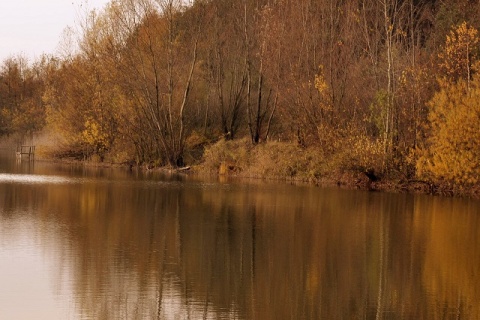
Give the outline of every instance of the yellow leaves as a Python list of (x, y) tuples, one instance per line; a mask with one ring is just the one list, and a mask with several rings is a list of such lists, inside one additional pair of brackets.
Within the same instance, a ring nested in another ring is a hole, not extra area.
[(321, 100), (321, 104), (320, 107), (324, 110), (330, 110), (332, 109), (331, 94), (329, 86), (324, 76), (324, 69), (323, 65), (319, 65), (319, 70), (317, 74), (315, 76), (314, 85), (320, 95)]
[(461, 78), (466, 80), (470, 79), (472, 74), (471, 71), (472, 66), (478, 58), (479, 47), (478, 49), (480, 38), (479, 40), (478, 30), (473, 27), (469, 26), (464, 22), (453, 30), (451, 30), (448, 36), (447, 34), (444, 51), (439, 54), (440, 61), (439, 65), (445, 75), (450, 82), (454, 82)]
[(315, 75), (315, 82), (314, 80), (315, 87), (321, 95), (324, 95), (328, 93), (328, 85), (324, 77), (323, 72), (323, 66), (320, 66), (319, 69), (319, 74)]
[(424, 87), (426, 81), (428, 80), (428, 70), (424, 67), (409, 67), (404, 70), (403, 70), (401, 75), (399, 79), (400, 85), (403, 87), (413, 88), (417, 89), (421, 87), (423, 85)]
[(428, 118), (430, 123), (431, 135), (427, 142), (427, 148), (417, 162), (418, 175), (431, 178), (437, 181), (442, 181), (459, 186), (467, 186), (480, 182), (480, 130), (478, 130), (480, 123), (480, 80), (474, 73), (478, 68), (479, 45), (480, 39), (477, 30), (464, 22), (449, 33), (446, 39), (444, 51), (439, 54), (440, 64), (443, 74), (438, 80), (440, 91), (436, 93), (429, 103), (430, 110)]
[(382, 166), (382, 162), (385, 156), (384, 149), (384, 145), (382, 139), (372, 139), (365, 135), (359, 134), (349, 139), (351, 139), (348, 144), (352, 150), (352, 154), (356, 156), (356, 164), (366, 169), (374, 169), (379, 171)]
[(108, 134), (106, 134), (97, 121), (89, 116), (85, 122), (85, 130), (83, 130), (82, 135), (83, 140), (89, 145), (93, 147), (97, 151), (103, 151), (107, 148), (109, 143), (109, 139)]
[(432, 135), (428, 141), (429, 145), (427, 152), (417, 163), (420, 175), (430, 176), (435, 180), (444, 181), (458, 185), (470, 185), (480, 182), (480, 130), (478, 130), (480, 123), (480, 82), (477, 78), (472, 82), (470, 91), (466, 90), (466, 81), (460, 79), (458, 83), (443, 87), (433, 98), (429, 104), (431, 110), (429, 116)]

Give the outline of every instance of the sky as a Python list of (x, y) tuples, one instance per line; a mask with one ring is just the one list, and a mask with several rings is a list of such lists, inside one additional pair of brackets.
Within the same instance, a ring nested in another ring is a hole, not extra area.
[(30, 62), (40, 57), (43, 53), (52, 54), (56, 52), (64, 31), (68, 26), (74, 27), (81, 13), (85, 11), (85, 7), (89, 11), (93, 9), (101, 9), (111, 0), (0, 0), (0, 63), (10, 57), (20, 54), (28, 58)]

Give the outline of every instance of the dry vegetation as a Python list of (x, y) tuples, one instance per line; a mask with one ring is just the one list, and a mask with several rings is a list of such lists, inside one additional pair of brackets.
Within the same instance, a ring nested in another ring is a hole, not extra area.
[(0, 136), (16, 137), (17, 144), (30, 140), (41, 132), (48, 132), (55, 142), (43, 150), (46, 155), (83, 161), (123, 163), (176, 168), (204, 163), (198, 168), (215, 173), (321, 182), (326, 180), (373, 189), (388, 185), (398, 189), (417, 189), (455, 193), (472, 193), (480, 182), (478, 134), (478, 113), (480, 40), (480, 4), (465, 0), (458, 1), (414, 0), (312, 1), (197, 0), (186, 6), (179, 0), (112, 0), (102, 11), (87, 13), (78, 29), (78, 50), (59, 56), (45, 56), (33, 63), (20, 56), (8, 58), (0, 67)]

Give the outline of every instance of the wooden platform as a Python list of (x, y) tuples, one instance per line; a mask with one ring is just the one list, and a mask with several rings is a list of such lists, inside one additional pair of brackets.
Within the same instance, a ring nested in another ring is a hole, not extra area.
[(29, 160), (34, 160), (35, 150), (35, 146), (23, 146), (23, 145), (18, 148), (17, 147), (16, 155), (17, 159), (23, 159), (28, 157)]

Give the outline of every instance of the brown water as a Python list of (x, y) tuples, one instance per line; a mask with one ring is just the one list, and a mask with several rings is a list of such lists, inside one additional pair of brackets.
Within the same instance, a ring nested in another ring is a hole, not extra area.
[(0, 319), (480, 319), (480, 203), (472, 200), (398, 194), (373, 193), (280, 184), (197, 181), (191, 179), (130, 172), (122, 169), (88, 169), (39, 163), (19, 162), (5, 157), (0, 159)]

